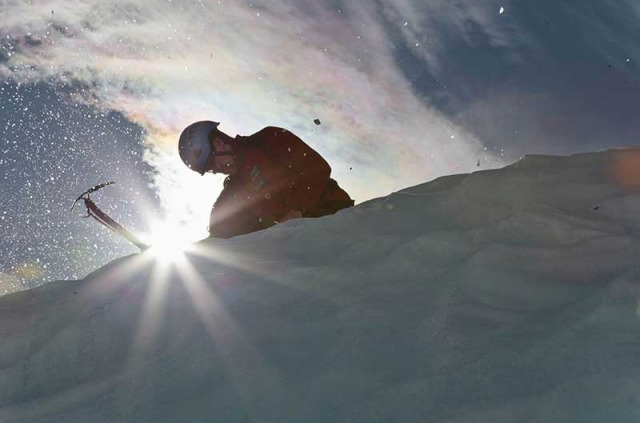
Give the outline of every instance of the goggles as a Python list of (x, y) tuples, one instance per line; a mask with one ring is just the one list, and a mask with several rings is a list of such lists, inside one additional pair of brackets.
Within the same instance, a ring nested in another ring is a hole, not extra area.
[(219, 138), (215, 136), (215, 131), (211, 131), (209, 135), (209, 140), (211, 148), (208, 159), (205, 163), (204, 169), (203, 173), (214, 170), (221, 170), (223, 169), (216, 165), (215, 161), (216, 157), (231, 156), (235, 154), (233, 151), (227, 151), (221, 152), (217, 151), (214, 144), (214, 140), (219, 139)]

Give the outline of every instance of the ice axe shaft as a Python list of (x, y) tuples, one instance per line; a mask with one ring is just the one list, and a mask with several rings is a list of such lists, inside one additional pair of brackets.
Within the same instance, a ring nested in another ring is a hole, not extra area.
[(137, 247), (142, 251), (146, 250), (149, 246), (141, 241), (134, 235), (100, 209), (90, 198), (90, 194), (106, 186), (114, 184), (116, 182), (108, 182), (97, 185), (82, 193), (75, 201), (72, 206), (72, 211), (78, 201), (83, 200), (87, 211), (87, 217), (91, 217), (109, 229), (119, 234)]

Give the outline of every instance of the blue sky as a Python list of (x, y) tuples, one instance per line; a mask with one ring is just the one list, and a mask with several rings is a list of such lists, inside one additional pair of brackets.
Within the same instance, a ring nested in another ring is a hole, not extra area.
[(297, 1), (242, 2), (220, 1), (47, 1), (4, 1), (0, 18), (0, 104), (2, 195), (0, 227), (4, 257), (0, 267), (4, 279), (73, 278), (132, 249), (101, 228), (62, 210), (83, 190), (106, 179), (118, 182), (96, 198), (127, 225), (138, 231), (149, 230), (151, 217), (188, 225), (191, 237), (204, 236), (209, 209), (221, 187), (221, 178), (191, 174), (179, 161), (175, 147), (181, 129), (195, 120), (210, 119), (222, 122), (221, 128), (230, 134), (249, 134), (269, 125), (286, 127), (303, 138), (331, 162), (334, 176), (359, 202), (440, 176), (502, 166), (528, 154), (566, 154), (638, 144), (640, 89), (638, 68), (639, 6), (630, 0), (569, 1), (443, 1), (408, 0), (383, 2)]

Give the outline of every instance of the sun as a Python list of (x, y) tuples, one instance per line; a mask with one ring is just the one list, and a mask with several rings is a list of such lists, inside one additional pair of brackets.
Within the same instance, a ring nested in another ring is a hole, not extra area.
[(155, 223), (149, 235), (145, 237), (147, 244), (151, 246), (147, 251), (158, 259), (168, 262), (175, 262), (180, 260), (187, 251), (191, 248), (193, 240), (190, 239), (185, 228), (168, 223)]

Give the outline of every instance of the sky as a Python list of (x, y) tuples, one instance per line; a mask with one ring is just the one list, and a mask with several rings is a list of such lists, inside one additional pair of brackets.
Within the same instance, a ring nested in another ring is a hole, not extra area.
[[(570, 1), (558, 2), (417, 0), (354, 2), (320, 0), (252, 2), (172, 0), (162, 1), (119, 1), (5, 0), (0, 3), (0, 173), (0, 247), (5, 253), (0, 263), (2, 279), (26, 285), (48, 280), (78, 277), (116, 257), (136, 250), (100, 227), (66, 210), (82, 191), (103, 181), (117, 182), (94, 196), (100, 206), (138, 234), (153, 234), (161, 228), (184, 226), (183, 233), (193, 240), (205, 237), (209, 211), (222, 186), (220, 176), (201, 177), (185, 168), (176, 154), (178, 137), (182, 129), (196, 120), (216, 120), (229, 135), (248, 135), (266, 126), (281, 126), (297, 134), (331, 163), (334, 176), (358, 203), (444, 175), (500, 167), (533, 153), (566, 154), (638, 144), (640, 89), (638, 68), (640, 28), (636, 25), (640, 8), (633, 0)], [(74, 258), (64, 257), (61, 251), (77, 248)]]
[(121, 258), (79, 280), (54, 282), (38, 288), (0, 297), (0, 421), (7, 423), (67, 421), (82, 423), (266, 422), (437, 423), (563, 423), (638, 422), (640, 404), (639, 332), (640, 328), (640, 177), (637, 172), (640, 149), (581, 154), (569, 157), (529, 156), (505, 168), (443, 177), (384, 196), (322, 218), (294, 220), (260, 232), (229, 239), (207, 239), (182, 252), (156, 250)]

